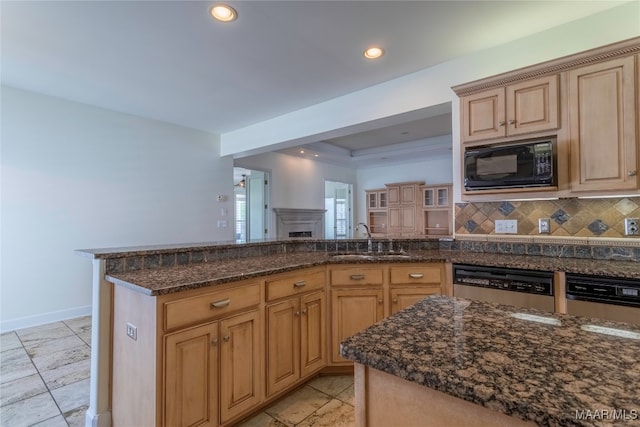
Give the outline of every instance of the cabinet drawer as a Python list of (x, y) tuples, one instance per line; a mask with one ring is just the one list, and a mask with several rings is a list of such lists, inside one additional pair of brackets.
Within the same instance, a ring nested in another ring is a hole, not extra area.
[(224, 290), (164, 303), (164, 329), (168, 330), (179, 327), (204, 321), (231, 312), (256, 305), (260, 303), (260, 283), (254, 283)]
[(266, 296), (268, 301), (277, 299), (305, 292), (315, 290), (324, 289), (326, 281), (326, 276), (324, 270), (300, 275), (290, 275), (280, 278), (266, 281)]
[(345, 268), (332, 268), (330, 271), (330, 285), (383, 285), (383, 270), (379, 267), (369, 267), (365, 266), (361, 267), (350, 266)]
[(436, 284), (440, 284), (442, 280), (442, 265), (436, 265), (426, 266), (424, 265), (418, 265), (414, 266), (399, 266), (390, 268), (390, 280), (391, 284), (413, 284), (411, 283), (422, 284), (431, 283)]

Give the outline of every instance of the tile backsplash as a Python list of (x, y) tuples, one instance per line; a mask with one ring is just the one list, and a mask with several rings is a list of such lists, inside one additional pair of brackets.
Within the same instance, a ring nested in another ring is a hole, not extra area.
[[(575, 198), (567, 199), (531, 201), (514, 201), (457, 203), (455, 207), (455, 235), (475, 235), (480, 234), (495, 235), (495, 220), (517, 220), (517, 235), (566, 237), (564, 236), (616, 238), (624, 237), (633, 238), (624, 234), (624, 218), (640, 218), (640, 197), (582, 199)], [(551, 223), (551, 233), (540, 235), (538, 231), (538, 218), (549, 218)]]

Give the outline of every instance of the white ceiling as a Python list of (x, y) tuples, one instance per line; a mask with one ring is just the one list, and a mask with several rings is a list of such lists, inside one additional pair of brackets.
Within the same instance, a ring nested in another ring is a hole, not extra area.
[[(627, 1), (259, 1), (231, 1), (240, 18), (232, 23), (214, 22), (207, 13), (213, 1), (1, 1), (1, 80), (3, 84), (153, 119), (222, 134), (441, 63), (451, 59), (517, 39), (619, 5)], [(439, 107), (399, 127), (317, 143), (317, 150), (343, 149), (351, 158), (370, 154), (386, 141), (400, 152), (403, 144), (435, 136), (434, 143), (439, 145), (444, 126), (451, 118)], [(376, 62), (363, 59), (361, 52), (372, 43), (386, 48), (386, 55)]]

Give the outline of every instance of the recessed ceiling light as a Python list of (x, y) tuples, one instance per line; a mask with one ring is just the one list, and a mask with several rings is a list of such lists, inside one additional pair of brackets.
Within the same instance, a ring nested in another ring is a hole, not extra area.
[(319, 157), (319, 154), (314, 154), (314, 157)]
[(363, 53), (364, 57), (368, 59), (375, 59), (379, 58), (384, 55), (384, 51), (382, 48), (378, 47), (368, 47)]
[(224, 22), (230, 22), (235, 20), (238, 16), (236, 10), (230, 6), (223, 4), (217, 4), (210, 8), (210, 12), (211, 16), (217, 20)]
[(304, 150), (300, 150), (300, 154), (304, 154), (306, 152)]

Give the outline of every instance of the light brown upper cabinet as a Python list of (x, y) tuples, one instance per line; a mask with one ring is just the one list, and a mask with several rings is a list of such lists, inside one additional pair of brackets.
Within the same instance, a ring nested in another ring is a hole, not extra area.
[(559, 76), (556, 74), (540, 78), (511, 84), (505, 87), (500, 87), (465, 96), (461, 98), (462, 110), (462, 139), (465, 143), (557, 129), (559, 121)]
[(411, 236), (421, 234), (422, 223), (420, 215), (420, 188), (425, 182), (405, 182), (407, 183), (386, 184), (388, 195), (388, 233), (392, 235)]
[(571, 158), (570, 171), (571, 191), (634, 190), (638, 188), (637, 167), (637, 140), (636, 129), (637, 113), (635, 109), (635, 57), (629, 56), (587, 66), (568, 71), (569, 101), (569, 118)]

